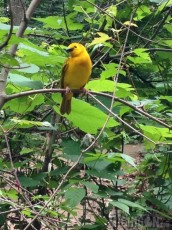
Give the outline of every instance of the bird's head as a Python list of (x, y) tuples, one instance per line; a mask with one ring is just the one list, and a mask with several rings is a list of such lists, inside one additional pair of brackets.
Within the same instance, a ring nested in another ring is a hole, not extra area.
[(71, 57), (75, 57), (80, 55), (82, 53), (86, 51), (85, 47), (83, 45), (79, 43), (71, 43), (68, 47), (66, 51), (70, 53)]

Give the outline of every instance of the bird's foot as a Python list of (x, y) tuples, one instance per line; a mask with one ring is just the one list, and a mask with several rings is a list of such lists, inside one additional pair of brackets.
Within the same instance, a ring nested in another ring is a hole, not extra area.
[(82, 95), (84, 96), (88, 94), (88, 90), (84, 88), (82, 90)]
[(71, 93), (71, 89), (68, 87), (66, 87), (65, 90), (65, 94)]

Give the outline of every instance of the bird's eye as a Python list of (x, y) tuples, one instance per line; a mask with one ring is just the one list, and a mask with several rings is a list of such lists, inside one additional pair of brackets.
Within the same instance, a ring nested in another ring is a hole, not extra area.
[(77, 48), (76, 44), (74, 47), (75, 48)]

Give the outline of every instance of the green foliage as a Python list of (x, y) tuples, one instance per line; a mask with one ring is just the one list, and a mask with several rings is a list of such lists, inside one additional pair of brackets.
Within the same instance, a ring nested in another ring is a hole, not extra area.
[[(122, 225), (122, 216), (127, 221), (137, 222), (140, 216), (143, 220), (137, 229), (149, 227), (144, 221), (148, 217), (156, 215), (164, 220), (171, 221), (172, 195), (172, 164), (171, 154), (172, 134), (171, 130), (172, 120), (172, 63), (171, 18), (170, 9), (172, 1), (106, 1), (81, 1), (77, 0), (67, 1), (49, 1), (45, 0), (37, 9), (22, 38), (13, 34), (7, 45), (0, 50), (0, 68), (7, 66), (11, 69), (7, 79), (6, 90), (7, 95), (18, 95), (11, 100), (6, 101), (3, 107), (6, 117), (1, 116), (0, 125), (0, 227), (6, 229), (10, 221), (20, 224), (22, 229), (39, 213), (33, 224), (37, 230), (39, 224), (47, 228), (70, 229), (106, 229), (110, 227), (117, 229)], [(61, 116), (59, 109), (61, 101), (61, 95), (53, 89), (58, 88), (63, 64), (67, 56), (65, 49), (72, 42), (80, 42), (86, 45), (94, 65), (91, 78), (85, 88), (95, 93), (96, 100), (88, 95), (81, 95), (77, 98), (72, 97), (72, 112), (68, 115)], [(0, 20), (0, 39), (2, 44), (6, 39), (10, 28), (9, 17), (3, 16)], [(144, 150), (141, 155), (124, 151), (126, 143), (144, 146)], [(13, 44), (19, 45), (15, 56), (11, 56), (9, 50)], [(102, 104), (113, 111), (119, 118), (110, 114)], [(23, 96), (19, 94), (31, 90), (35, 93)], [(51, 93), (38, 93), (44, 89), (52, 89)], [(20, 26), (15, 26), (13, 32), (17, 31)], [(114, 211), (116, 219), (111, 218)], [(4, 7), (0, 0), (0, 8)], [(25, 1), (27, 6), (31, 1)], [(114, 95), (116, 100), (112, 101)]]

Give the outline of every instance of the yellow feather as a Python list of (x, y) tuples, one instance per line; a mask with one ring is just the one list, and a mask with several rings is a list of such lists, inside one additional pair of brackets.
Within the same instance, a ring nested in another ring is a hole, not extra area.
[(66, 61), (62, 70), (61, 84), (61, 88), (62, 88), (66, 89), (66, 93), (63, 93), (63, 97), (60, 109), (61, 114), (65, 114), (65, 113), (69, 114), (71, 111), (71, 102), (73, 94), (72, 92), (69, 92), (69, 89), (82, 89), (89, 80), (91, 73), (92, 67), (92, 63), (89, 55), (84, 46), (79, 43), (73, 43), (68, 46), (69, 53), (70, 51), (70, 56)]

